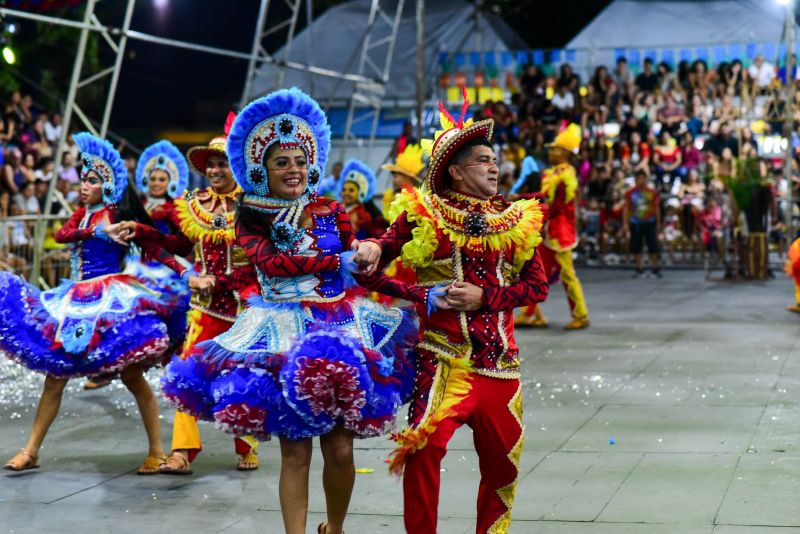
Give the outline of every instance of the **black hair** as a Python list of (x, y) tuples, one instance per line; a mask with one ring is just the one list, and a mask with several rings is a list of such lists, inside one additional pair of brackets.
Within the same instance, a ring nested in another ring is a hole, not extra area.
[(139, 197), (137, 190), (129, 176), (128, 181), (128, 185), (118, 206), (117, 211), (118, 221), (136, 221), (150, 226), (154, 226), (154, 222), (145, 209)]

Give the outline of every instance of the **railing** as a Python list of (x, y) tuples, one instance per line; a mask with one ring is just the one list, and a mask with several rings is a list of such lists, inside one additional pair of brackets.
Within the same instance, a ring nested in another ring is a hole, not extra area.
[[(38, 215), (25, 215), (0, 218), (0, 271), (10, 271), (16, 273), (35, 285), (46, 288), (54, 287), (63, 278), (68, 278), (70, 274), (70, 256), (68, 247), (63, 244), (56, 243), (54, 237), (59, 228), (68, 220), (69, 216), (54, 215), (50, 216)], [(34, 226), (36, 221), (47, 221), (46, 235), (40, 258), (41, 272), (37, 277), (32, 271), (35, 256), (40, 248), (34, 245)]]

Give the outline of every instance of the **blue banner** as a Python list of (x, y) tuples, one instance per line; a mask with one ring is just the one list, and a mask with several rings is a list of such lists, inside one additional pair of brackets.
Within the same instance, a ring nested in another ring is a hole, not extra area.
[(571, 63), (575, 63), (577, 59), (577, 55), (575, 50), (566, 50), (566, 62)]
[(754, 43), (748, 43), (746, 48), (747, 50), (747, 58), (752, 60), (753, 59), (757, 56), (757, 45)]
[(656, 50), (654, 49), (649, 49), (645, 51), (645, 56), (644, 54), (645, 59), (649, 59), (654, 63), (657, 61), (656, 56)]
[(692, 53), (690, 49), (681, 49), (680, 52), (680, 60), (689, 62), (692, 61)]
[(740, 60), (744, 59), (742, 45), (736, 44), (729, 46), (728, 51), (729, 56), (731, 60), (736, 59), (740, 59)]
[(705, 48), (697, 48), (695, 52), (696, 56), (698, 60), (707, 61), (708, 57), (708, 50)]
[(495, 65), (496, 61), (495, 52), (486, 52), (484, 55), (484, 60), (487, 65)]
[(513, 62), (513, 57), (511, 53), (507, 51), (503, 51), (501, 55), (501, 62), (504, 68), (505, 67), (509, 67)]
[(561, 50), (550, 50), (549, 59), (549, 63), (553, 64), (554, 63), (562, 63), (563, 61), (563, 55)]
[(631, 65), (635, 66), (639, 65), (641, 60), (640, 57), (640, 49), (629, 49), (628, 52), (628, 61)]
[(459, 66), (464, 65), (465, 61), (465, 58), (463, 53), (457, 53), (455, 56), (455, 64)]
[(439, 62), (441, 65), (445, 65), (447, 62), (448, 57), (448, 53), (446, 52), (441, 52), (439, 55)]
[(776, 56), (776, 48), (774, 43), (765, 43), (762, 50), (766, 60), (771, 62), (775, 60)]
[(615, 62), (619, 60), (621, 58), (625, 58), (626, 56), (626, 52), (624, 48), (618, 48), (614, 49), (614, 58)]
[(674, 53), (673, 49), (664, 49), (662, 52), (662, 61), (665, 62), (671, 66), (674, 64)]
[(545, 57), (544, 50), (537, 49), (532, 52), (533, 63), (537, 65), (543, 65), (545, 62)]
[(526, 51), (517, 51), (516, 56), (516, 62), (519, 64), (527, 64), (530, 62), (529, 53)]
[(713, 49), (713, 58), (715, 63), (720, 63), (726, 61), (726, 52), (725, 47), (721, 46), (715, 46)]

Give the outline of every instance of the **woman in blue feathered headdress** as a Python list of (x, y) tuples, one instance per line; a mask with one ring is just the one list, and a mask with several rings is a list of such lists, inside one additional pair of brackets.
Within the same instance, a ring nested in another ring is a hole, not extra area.
[[(137, 188), (143, 198), (146, 210), (153, 221), (156, 228), (164, 235), (175, 235), (181, 232), (174, 223), (176, 206), (174, 200), (182, 196), (189, 184), (189, 167), (185, 157), (178, 148), (169, 141), (161, 140), (146, 148), (142, 153), (137, 164), (135, 176)], [(131, 257), (125, 272), (139, 277), (147, 282), (149, 286), (156, 290), (179, 298), (180, 304), (169, 319), (167, 324), (172, 344), (171, 352), (179, 352), (187, 330), (186, 316), (189, 310), (189, 302), (191, 295), (187, 282), (174, 271), (145, 254), (143, 258)], [(189, 267), (189, 263), (184, 261), (184, 266)]]
[(70, 378), (121, 375), (122, 380), (136, 398), (149, 441), (149, 455), (138, 470), (140, 474), (156, 473), (164, 456), (161, 442), (157, 402), (143, 375), (143, 369), (161, 360), (169, 344), (165, 319), (177, 306), (176, 298), (170, 299), (148, 288), (136, 277), (120, 273), (127, 248), (112, 241), (103, 229), (123, 218), (150, 222), (145, 211), (128, 186), (127, 172), (122, 158), (110, 144), (87, 133), (79, 133), (73, 137), (81, 151), (81, 206), (56, 234), (55, 241), (70, 245), (72, 277), (53, 289), (42, 292), (11, 273), (0, 273), (0, 352), (28, 368), (46, 375), (44, 387), (27, 445), (5, 465), (6, 469), (17, 471), (38, 467), (38, 452), (50, 425), (58, 412), (64, 387)]
[(380, 237), (386, 229), (387, 225), (380, 212), (373, 202), (376, 178), (371, 169), (362, 161), (354, 159), (348, 161), (341, 171), (338, 188), (338, 197), (344, 205), (351, 222), (353, 232), (359, 240), (371, 237)]
[(319, 436), (325, 462), (323, 478), (328, 505), (328, 521), (318, 527), (320, 532), (341, 533), (354, 481), (353, 438), (380, 435), (392, 428), (396, 410), (409, 396), (414, 369), (410, 354), (417, 334), (411, 312), (387, 308), (365, 298), (365, 292), (353, 287), (351, 250), (354, 240), (349, 219), (341, 203), (317, 196), (315, 190), (323, 173), (330, 146), (330, 131), (324, 114), (317, 103), (298, 89), (280, 90), (247, 105), (234, 121), (226, 146), (231, 168), (244, 193), (240, 203), (236, 228), (237, 239), (257, 270), (260, 293), (226, 333), (196, 346), (187, 360), (172, 359), (163, 384), (164, 394), (179, 407), (234, 433), (280, 437), (282, 453), (280, 493), (286, 532), (305, 532), (312, 437)]

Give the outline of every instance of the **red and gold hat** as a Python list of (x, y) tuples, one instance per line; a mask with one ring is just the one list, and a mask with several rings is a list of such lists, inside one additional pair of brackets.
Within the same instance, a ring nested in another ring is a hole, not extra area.
[(421, 144), (423, 149), (430, 157), (430, 163), (425, 182), (427, 187), (432, 193), (439, 195), (446, 189), (445, 180), (448, 175), (448, 168), (453, 157), (463, 145), (475, 138), (484, 138), (489, 141), (492, 136), (494, 121), (490, 119), (474, 122), (472, 118), (464, 119), (470, 103), (466, 96), (466, 88), (462, 86), (462, 95), (463, 101), (460, 118), (457, 122), (440, 101), (439, 104), (441, 129), (435, 132), (434, 140), (422, 140)]
[(207, 168), (207, 161), (210, 156), (220, 156), (227, 159), (226, 148), (228, 136), (231, 127), (236, 116), (235, 112), (230, 112), (227, 117), (224, 129), (224, 134), (213, 138), (206, 146), (196, 146), (191, 148), (187, 151), (186, 156), (193, 170), (204, 175)]

